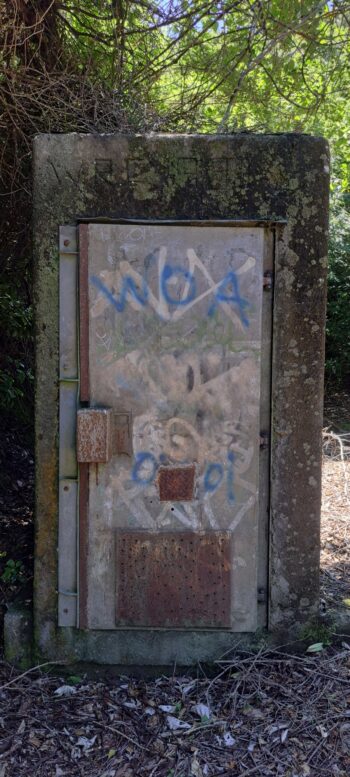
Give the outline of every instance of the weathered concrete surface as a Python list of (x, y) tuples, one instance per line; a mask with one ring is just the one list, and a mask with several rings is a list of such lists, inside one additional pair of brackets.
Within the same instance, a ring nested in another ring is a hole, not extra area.
[(41, 136), (34, 141), (34, 234), (36, 278), (36, 338), (37, 348), (36, 425), (37, 481), (35, 598), (36, 649), (41, 655), (120, 663), (168, 663), (175, 656), (179, 663), (191, 663), (199, 658), (207, 660), (228, 648), (233, 640), (230, 634), (137, 631), (132, 641), (123, 633), (77, 633), (71, 629), (57, 629), (57, 586), (58, 442), (58, 224), (75, 223), (79, 218), (192, 219), (287, 220), (277, 231), (276, 272), (273, 341), (273, 430), (271, 466), (270, 628), (285, 630), (315, 614), (318, 604), (319, 522), (320, 495), (322, 395), (329, 161), (327, 143), (322, 139), (299, 135), (210, 137), (202, 136), (154, 136), (142, 137), (73, 135)]
[(31, 610), (23, 605), (19, 604), (12, 604), (6, 613), (4, 621), (4, 650), (7, 661), (21, 668), (25, 669), (31, 666), (32, 656), (33, 619)]

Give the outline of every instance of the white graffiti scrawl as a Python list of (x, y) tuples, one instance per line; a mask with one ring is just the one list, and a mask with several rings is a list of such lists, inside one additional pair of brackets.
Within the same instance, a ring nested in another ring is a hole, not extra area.
[[(167, 228), (166, 242), (162, 230), (120, 227), (111, 251), (110, 226), (101, 226), (95, 244), (90, 245), (89, 287), (90, 291), (90, 371), (91, 389), (96, 402), (132, 414), (133, 457), (114, 457), (95, 490), (96, 506), (109, 529), (124, 526), (157, 530), (167, 527), (187, 527), (197, 531), (204, 528), (235, 530), (253, 509), (257, 499), (257, 447), (260, 368), (259, 364), (261, 303), (260, 235), (253, 232), (233, 245), (223, 228), (208, 240), (202, 228)], [(158, 479), (159, 468), (190, 465), (195, 465), (195, 489), (192, 501), (164, 502), (159, 501)]]
[[(207, 310), (209, 316), (213, 315), (218, 305), (233, 322), (239, 331), (250, 324), (246, 309), (250, 304), (239, 293), (239, 276), (253, 268), (255, 264), (255, 257), (248, 256), (240, 267), (236, 270), (229, 269), (218, 282), (214, 281), (206, 267), (191, 247), (186, 250), (186, 264), (171, 263), (168, 258), (168, 248), (162, 245), (157, 251), (158, 287), (158, 294), (154, 293), (147, 280), (147, 270), (142, 274), (134, 269), (129, 261), (121, 260), (116, 270), (103, 270), (99, 276), (93, 275), (90, 281), (100, 292), (91, 310), (92, 317), (101, 315), (109, 304), (122, 314), (128, 304), (136, 313), (148, 306), (165, 322), (176, 322), (207, 297), (210, 301)], [(200, 272), (207, 283), (207, 289), (197, 294), (196, 271)], [(122, 247), (126, 254), (128, 245)]]

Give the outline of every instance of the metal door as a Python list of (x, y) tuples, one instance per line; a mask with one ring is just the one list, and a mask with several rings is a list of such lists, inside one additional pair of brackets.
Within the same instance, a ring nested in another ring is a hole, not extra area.
[[(61, 445), (73, 446), (65, 405), (72, 407), (78, 398), (76, 457), (79, 463), (78, 508), (78, 626), (91, 629), (150, 628), (255, 630), (258, 624), (258, 589), (267, 574), (266, 532), (267, 488), (259, 467), (262, 398), (267, 422), (269, 368), (270, 348), (269, 326), (263, 337), (264, 306), (263, 301), (264, 272), (272, 267), (271, 234), (262, 226), (195, 223), (82, 224), (79, 228), (79, 390), (61, 381)], [(61, 559), (61, 591), (67, 606), (67, 560)], [(60, 513), (61, 554), (66, 546), (67, 521)], [(76, 282), (66, 271), (61, 285), (63, 290)], [(72, 301), (62, 300), (61, 309), (72, 311)], [(63, 341), (75, 340), (66, 324)], [(73, 561), (69, 580), (73, 588)], [(72, 625), (67, 615), (60, 622)], [(62, 485), (68, 476), (61, 470)]]

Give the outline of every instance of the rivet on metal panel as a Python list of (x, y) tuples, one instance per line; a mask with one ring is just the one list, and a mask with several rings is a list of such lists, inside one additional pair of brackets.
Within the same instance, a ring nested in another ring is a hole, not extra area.
[(158, 474), (159, 496), (160, 501), (189, 501), (193, 499), (195, 469), (194, 465), (182, 467), (160, 467)]
[(224, 532), (209, 532), (205, 533), (183, 532), (152, 533), (144, 531), (125, 532), (120, 530), (116, 536), (117, 588), (117, 624), (150, 627), (211, 627), (228, 628), (231, 624), (231, 534)]
[(89, 409), (80, 409), (77, 414), (77, 460), (81, 463), (105, 463), (109, 461), (112, 455), (112, 409)]
[(65, 225), (60, 227), (59, 231), (59, 235), (60, 253), (67, 254), (75, 254), (77, 251), (77, 231), (76, 226), (70, 225)]

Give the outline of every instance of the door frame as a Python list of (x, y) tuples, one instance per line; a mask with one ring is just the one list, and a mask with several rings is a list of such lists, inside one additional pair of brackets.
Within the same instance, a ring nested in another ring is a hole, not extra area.
[[(61, 315), (71, 319), (75, 319), (77, 366), (77, 378), (76, 409), (89, 406), (89, 317), (88, 294), (88, 253), (87, 232), (89, 224), (127, 224), (148, 226), (180, 226), (263, 227), (265, 231), (263, 264), (264, 288), (262, 307), (261, 373), (260, 382), (260, 428), (262, 433), (259, 462), (258, 571), (258, 588), (257, 593), (258, 609), (257, 626), (262, 629), (268, 624), (269, 542), (270, 507), (271, 405), (273, 306), (273, 281), (277, 222), (270, 220), (205, 219), (197, 220), (83, 219), (74, 226), (60, 227), (60, 243), (63, 248), (69, 232), (69, 242), (74, 234), (77, 249), (75, 253), (76, 311), (72, 310), (71, 298), (67, 308), (66, 301), (62, 296), (66, 292), (67, 257), (64, 250), (61, 254)], [(68, 551), (63, 535), (67, 530), (67, 520), (65, 506), (60, 510), (59, 529), (59, 607), (59, 625), (76, 626), (81, 629), (87, 629), (87, 552), (89, 481), (89, 464), (80, 463), (75, 481), (78, 494), (75, 519), (76, 529), (76, 591), (69, 593), (67, 584), (72, 582), (72, 547)], [(65, 416), (64, 402), (62, 399), (60, 417)], [(60, 480), (66, 481), (65, 473), (60, 474)], [(70, 542), (72, 542), (72, 531), (70, 531)], [(72, 275), (71, 267), (68, 272)], [(63, 330), (63, 337), (67, 336)]]

